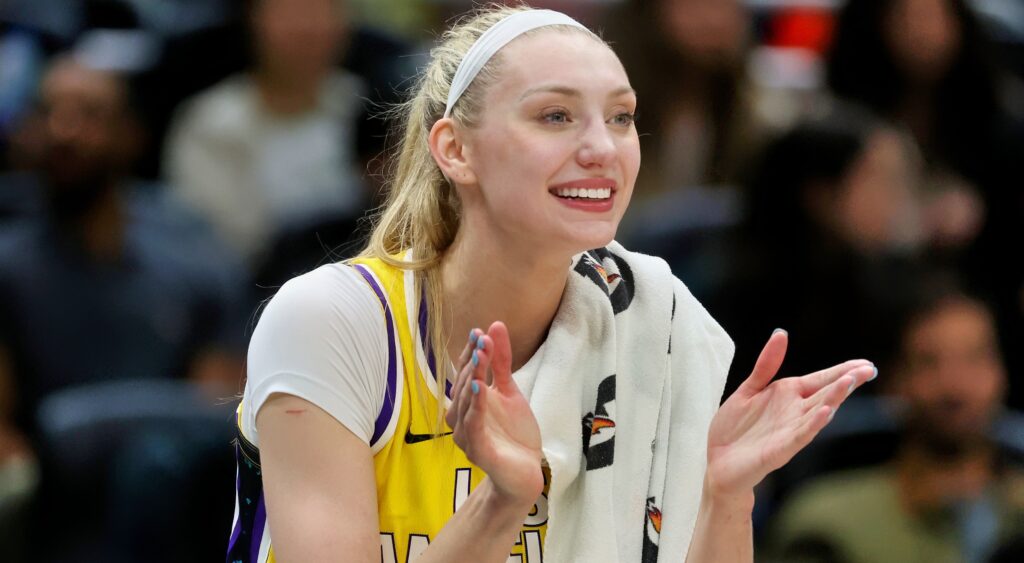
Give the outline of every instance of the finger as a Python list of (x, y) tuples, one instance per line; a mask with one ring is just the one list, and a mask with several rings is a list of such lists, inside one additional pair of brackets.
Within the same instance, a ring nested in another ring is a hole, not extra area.
[(473, 368), (472, 361), (466, 363), (456, 378), (450, 393), (451, 403), (448, 408), (445, 418), (449, 426), (454, 429), (459, 411), (459, 404), (462, 399), (462, 390), (466, 382), (470, 379)]
[(481, 431), (483, 427), (484, 415), (487, 409), (486, 396), (489, 390), (487, 386), (474, 379), (475, 385), (469, 384), (469, 397), (468, 406), (464, 417), (463, 424), (467, 433), (471, 436)]
[(800, 395), (804, 397), (808, 397), (813, 395), (823, 388), (829, 385), (850, 371), (866, 366), (873, 366), (870, 361), (862, 359), (849, 361), (797, 378)]
[(877, 370), (871, 365), (860, 367), (849, 371), (841, 376), (836, 381), (820, 390), (808, 400), (813, 404), (817, 405), (824, 404), (836, 409), (861, 385), (873, 377)]
[(478, 329), (474, 329), (475, 340), (470, 339), (471, 345), (467, 345), (467, 349), (465, 352), (466, 359), (451, 391), (453, 401), (458, 397), (460, 397), (463, 386), (471, 379), (473, 371), (476, 367), (473, 363), (473, 352), (479, 350), (484, 346), (484, 342), (481, 340), (483, 332)]
[(492, 339), (487, 335), (483, 335), (479, 338), (477, 352), (480, 353), (486, 353), (488, 360), (488, 366), (472, 370), (470, 376), (470, 380), (477, 380), (487, 385), (487, 379), (488, 375), (493, 368), (494, 362), (494, 344)]
[(463, 418), (460, 422), (458, 432), (453, 431), (453, 435), (456, 439), (456, 444), (466, 452), (468, 457), (472, 456), (473, 445), (475, 440), (482, 435), (484, 428), (485, 415), (487, 408), (486, 394), (490, 391), (487, 386), (474, 379), (477, 385), (468, 384), (469, 392), (468, 406)]
[(817, 435), (832, 419), (836, 411), (833, 407), (822, 405), (808, 412), (798, 429), (795, 435), (791, 457), (808, 445)]
[(815, 409), (823, 405), (835, 409), (854, 390), (856, 383), (855, 377), (848, 373), (842, 376), (807, 399), (807, 403), (811, 409)]
[(461, 373), (462, 369), (470, 359), (472, 350), (476, 348), (478, 339), (483, 333), (483, 331), (477, 328), (473, 328), (470, 332), (465, 346), (457, 360), (456, 369), (457, 367), (457, 372)]
[(831, 418), (833, 411), (830, 407), (822, 405), (806, 412), (797, 418), (781, 441), (768, 452), (767, 462), (769, 470), (773, 471), (789, 462), (798, 452), (809, 444), (817, 434)]
[(476, 364), (471, 360), (470, 365), (472, 368), (469, 373), (469, 377), (464, 383), (460, 392), (460, 403), (456, 415), (460, 421), (464, 416), (471, 403), (471, 397), (472, 381), (481, 382), (490, 364), (490, 355), (486, 349), (479, 348), (474, 351), (477, 359)]
[(491, 343), (493, 342), (491, 368), (494, 387), (500, 392), (507, 392), (514, 389), (518, 392), (518, 388), (511, 376), (511, 365), (512, 359), (510, 339), (507, 328), (501, 321), (495, 321), (489, 328), (487, 334)]
[(736, 391), (748, 396), (756, 394), (766, 387), (776, 375), (783, 362), (788, 345), (788, 333), (781, 329), (776, 329), (767, 342), (754, 366), (751, 374), (740, 386)]

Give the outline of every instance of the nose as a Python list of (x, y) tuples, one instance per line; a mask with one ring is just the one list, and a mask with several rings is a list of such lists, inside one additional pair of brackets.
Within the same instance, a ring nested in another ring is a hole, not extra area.
[(71, 108), (64, 105), (55, 105), (50, 111), (46, 118), (46, 122), (48, 133), (52, 140), (58, 142), (66, 142), (74, 139), (78, 137), (81, 131), (83, 125), (80, 113)]
[(577, 161), (583, 168), (602, 168), (608, 166), (612, 161), (616, 153), (616, 144), (608, 125), (601, 119), (593, 119), (582, 132), (580, 140), (580, 146), (577, 152)]

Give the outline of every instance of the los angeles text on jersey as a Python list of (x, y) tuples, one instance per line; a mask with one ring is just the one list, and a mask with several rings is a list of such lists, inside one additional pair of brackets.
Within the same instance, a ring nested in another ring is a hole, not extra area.
[[(547, 523), (548, 515), (547, 493), (541, 495), (524, 521), (523, 528), (517, 535), (514, 543), (516, 547), (514, 551), (523, 553), (511, 553), (506, 563), (543, 563), (543, 544), (540, 529), (529, 529), (542, 527)], [(427, 534), (408, 533), (405, 538), (397, 538), (395, 533), (382, 531), (380, 535), (382, 563), (409, 563), (413, 563), (429, 545), (430, 539)], [(453, 493), (453, 507), (456, 512), (470, 495), (472, 468), (458, 468), (455, 477), (455, 489)], [(398, 560), (398, 541), (405, 544), (406, 559), (402, 562)]]

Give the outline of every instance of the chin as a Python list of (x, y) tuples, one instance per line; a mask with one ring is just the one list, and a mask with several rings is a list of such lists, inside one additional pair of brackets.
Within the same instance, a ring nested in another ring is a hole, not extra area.
[(614, 240), (616, 232), (617, 222), (614, 224), (602, 223), (590, 225), (573, 225), (571, 229), (564, 235), (564, 240), (571, 241), (573, 248), (573, 254), (577, 254), (588, 250), (604, 247)]

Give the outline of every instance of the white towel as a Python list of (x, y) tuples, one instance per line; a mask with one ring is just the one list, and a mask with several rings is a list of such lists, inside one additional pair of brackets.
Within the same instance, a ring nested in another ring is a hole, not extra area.
[(545, 457), (551, 469), (545, 560), (552, 562), (681, 562), (685, 558), (698, 512), (706, 463), (707, 430), (720, 400), (734, 348), (731, 339), (660, 259), (629, 252), (614, 242), (608, 247), (577, 256), (559, 309), (543, 346), (514, 377), (528, 400), (540, 426)]

